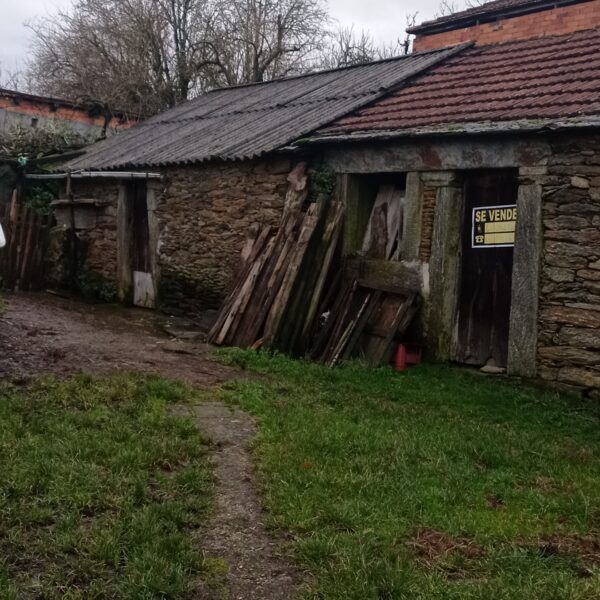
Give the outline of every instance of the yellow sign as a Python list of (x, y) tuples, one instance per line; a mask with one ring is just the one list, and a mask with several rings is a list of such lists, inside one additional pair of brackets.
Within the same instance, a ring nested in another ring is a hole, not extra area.
[(515, 243), (515, 239), (517, 215), (517, 209), (516, 205), (508, 205), (504, 206), (484, 207), (473, 208), (472, 248), (485, 248), (513, 247)]

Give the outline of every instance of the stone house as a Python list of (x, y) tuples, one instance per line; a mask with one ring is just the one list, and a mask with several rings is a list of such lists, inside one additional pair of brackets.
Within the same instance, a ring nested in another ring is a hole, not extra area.
[(93, 218), (79, 236), (87, 242), (87, 265), (118, 285), (121, 297), (148, 305), (182, 306), (191, 311), (218, 304), (234, 272), (249, 224), (278, 222), (290, 171), (299, 160), (326, 166), (337, 174), (337, 196), (347, 204), (345, 255), (359, 254), (369, 215), (382, 186), (394, 186), (403, 217), (399, 261), (419, 273), (425, 302), (419, 333), (434, 358), (478, 365), (506, 366), (510, 374), (541, 378), (566, 386), (600, 389), (600, 32), (598, 26), (600, 0), (500, 0), (415, 28), (417, 53), (404, 58), (259, 85), (215, 91), (98, 145), (69, 165), (75, 197), (92, 207)]
[[(384, 95), (408, 79), (460, 51), (460, 47), (431, 51), (349, 68), (317, 73), (272, 82), (216, 90), (150, 119), (125, 132), (89, 147), (85, 155), (69, 163), (71, 188), (76, 208), (76, 226), (81, 244), (82, 270), (102, 287), (115, 287), (121, 300), (147, 307), (160, 307), (175, 312), (194, 312), (218, 307), (232, 279), (249, 226), (254, 222), (279, 224), (288, 184), (287, 178), (296, 164), (306, 159), (306, 153), (285, 151), (290, 143), (314, 131), (329, 122)], [(66, 196), (57, 203), (62, 223), (69, 224), (69, 200)]]

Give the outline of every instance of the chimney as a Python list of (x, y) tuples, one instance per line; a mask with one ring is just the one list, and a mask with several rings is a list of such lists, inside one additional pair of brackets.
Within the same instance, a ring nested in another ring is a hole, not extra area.
[(600, 0), (494, 0), (480, 6), (430, 21), (409, 29), (408, 32), (415, 35), (414, 51), (422, 51), (454, 45), (473, 40), (478, 45), (496, 44), (509, 41), (565, 34), (600, 27)]

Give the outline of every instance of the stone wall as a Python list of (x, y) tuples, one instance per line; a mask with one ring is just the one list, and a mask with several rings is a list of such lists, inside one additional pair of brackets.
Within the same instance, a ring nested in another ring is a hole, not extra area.
[[(158, 231), (158, 257), (159, 307), (174, 313), (188, 314), (219, 306), (231, 282), (248, 230), (252, 223), (277, 225), (281, 217), (287, 188), (287, 177), (291, 169), (290, 161), (269, 159), (264, 161), (221, 164), (165, 169), (165, 178), (159, 183), (153, 182), (157, 202), (155, 214)], [(96, 199), (96, 206), (78, 207), (78, 220), (86, 224), (77, 230), (83, 266), (79, 270), (97, 283), (105, 282), (107, 287), (117, 284), (118, 270), (117, 210), (120, 182), (106, 179), (97, 181), (74, 180), (74, 192), (77, 199)]]
[(580, 136), (552, 140), (552, 155), (548, 162), (547, 176), (543, 178), (543, 202), (544, 244), (540, 300), (538, 364), (539, 376), (561, 384), (590, 388), (600, 388), (600, 136)]
[[(117, 208), (119, 192), (119, 182), (107, 180), (74, 180), (73, 184), (77, 258), (77, 282), (82, 293), (92, 299), (113, 300), (116, 294), (117, 280)], [(53, 206), (56, 225), (51, 232), (45, 262), (45, 274), (47, 284), (52, 287), (65, 288), (72, 286), (71, 276), (73, 268), (72, 242), (70, 236), (72, 216), (70, 206), (63, 199)], [(61, 195), (66, 191), (62, 188)]]
[(119, 182), (112, 180), (99, 180), (95, 181), (77, 180), (73, 183), (76, 204), (80, 200), (96, 200), (96, 204), (77, 204), (76, 215), (77, 236), (79, 241), (83, 260), (87, 271), (108, 283), (116, 284), (117, 262), (117, 208), (119, 193)]
[(278, 225), (281, 217), (287, 186), (287, 177), (291, 168), (289, 160), (272, 160), (221, 164), (173, 169), (167, 172), (164, 190), (158, 194), (157, 217), (159, 229), (159, 267), (160, 271), (159, 300), (161, 307), (171, 311), (188, 313), (217, 307), (223, 299), (234, 276), (240, 253), (251, 223)]

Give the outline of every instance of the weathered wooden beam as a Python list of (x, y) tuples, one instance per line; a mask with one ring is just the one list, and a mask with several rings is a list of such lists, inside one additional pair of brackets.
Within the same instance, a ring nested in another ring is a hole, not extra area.
[(455, 342), (454, 338), (459, 290), (459, 280), (462, 251), (461, 243), (464, 214), (464, 195), (462, 186), (458, 182), (438, 189), (430, 265), (429, 313), (426, 319), (428, 346), (438, 360), (448, 360), (453, 358)]
[(394, 261), (359, 259), (346, 261), (346, 275), (348, 279), (356, 280), (361, 287), (408, 296), (421, 293), (422, 284), (420, 271), (416, 266)]
[(150, 263), (150, 270), (152, 277), (154, 296), (153, 308), (155, 308), (159, 294), (160, 274), (160, 264), (158, 252), (160, 233), (160, 225), (157, 212), (158, 208), (158, 201), (161, 191), (161, 184), (157, 181), (149, 181), (147, 185), (147, 196), (146, 194), (148, 217), (148, 234), (149, 232), (148, 244)]
[(375, 141), (359, 145), (351, 144), (339, 144), (327, 149), (325, 153), (325, 163), (337, 172), (362, 174), (381, 173), (390, 173), (439, 170), (448, 171), (474, 169), (527, 167), (542, 164), (550, 154), (549, 144), (538, 136), (483, 137), (425, 140), (401, 142), (389, 142)]
[(519, 186), (517, 205), (517, 225), (513, 264), (513, 273), (509, 341), (508, 371), (510, 375), (533, 377), (537, 374), (537, 364), (538, 316), (541, 260), (542, 250), (542, 186), (534, 182)]
[(117, 252), (118, 274), (117, 278), (118, 298), (120, 302), (127, 302), (131, 301), (133, 293), (133, 274), (131, 266), (131, 247), (130, 238), (131, 234), (130, 217), (130, 208), (128, 200), (128, 193), (127, 186), (124, 182), (119, 188), (118, 204), (117, 209)]

